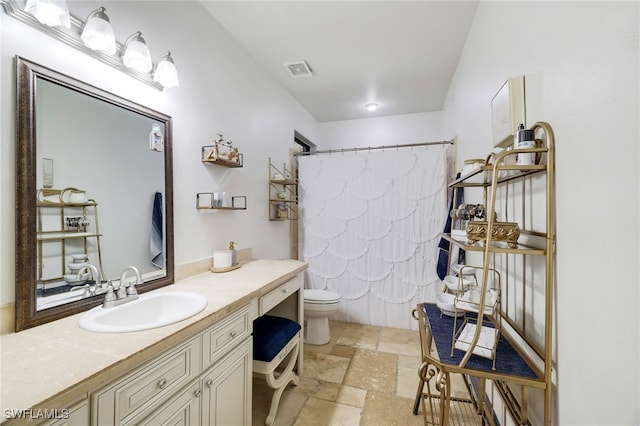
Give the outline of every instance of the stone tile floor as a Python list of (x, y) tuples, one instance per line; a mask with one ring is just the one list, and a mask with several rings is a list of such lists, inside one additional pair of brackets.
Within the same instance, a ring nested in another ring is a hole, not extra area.
[[(274, 426), (306, 425), (386, 426), (397, 425), (424, 425), (422, 411), (417, 416), (413, 415), (412, 408), (419, 380), (417, 373), (421, 360), (419, 333), (415, 331), (333, 321), (330, 323), (331, 341), (323, 346), (305, 345), (304, 372), (297, 387), (290, 384), (282, 396)], [(261, 378), (253, 378), (253, 426), (262, 426), (269, 410), (272, 392)], [(452, 395), (463, 386), (461, 379), (459, 383), (452, 383)]]

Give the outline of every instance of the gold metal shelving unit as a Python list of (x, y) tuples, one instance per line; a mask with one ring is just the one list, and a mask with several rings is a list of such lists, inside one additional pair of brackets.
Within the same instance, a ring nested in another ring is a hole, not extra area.
[[(555, 142), (551, 126), (544, 122), (539, 122), (530, 127), (543, 142), (535, 148), (521, 149), (508, 149), (488, 156), (483, 166), (450, 183), (449, 188), (477, 188), (483, 191), (484, 204), (487, 212), (495, 212), (499, 199), (521, 215), (519, 223), (521, 231), (518, 243), (514, 248), (494, 239), (493, 232), (497, 220), (494, 214), (488, 214), (488, 227), (485, 240), (471, 244), (459, 237), (442, 234), (450, 243), (467, 251), (483, 253), (483, 263), (479, 270), (480, 298), (474, 321), (480, 325), (486, 318), (486, 297), (491, 270), (501, 270), (501, 275), (508, 277), (500, 283), (500, 301), (488, 319), (503, 323), (492, 369), (490, 360), (484, 360), (473, 354), (480, 336), (480, 326), (468, 343), (467, 352), (457, 350), (455, 357), (450, 356), (455, 319), (443, 316), (434, 303), (419, 304), (413, 315), (419, 321), (423, 363), (420, 369), (420, 383), (414, 406), (415, 415), (422, 400), (427, 424), (448, 424), (452, 414), (450, 408), (459, 403), (451, 399), (449, 382), (450, 372), (477, 379), (476, 394), (467, 401), (475, 406), (475, 412), (490, 424), (494, 423), (493, 412), (486, 403), (485, 392), (486, 379), (490, 379), (509, 413), (518, 424), (529, 424), (529, 389), (538, 389), (544, 392), (544, 425), (551, 425), (552, 401), (552, 365), (553, 275), (555, 232)], [(538, 186), (545, 185), (544, 193), (537, 191), (539, 197), (545, 199), (543, 230), (538, 220), (532, 226), (534, 210), (527, 205), (533, 202), (532, 179)], [(540, 155), (540, 164), (521, 166), (505, 160), (519, 153), (535, 153)], [(543, 292), (543, 308), (531, 313), (531, 302), (527, 297), (533, 298), (534, 288), (536, 292)], [(536, 267), (536, 274), (527, 274), (517, 270), (516, 264), (523, 269)], [(433, 411), (427, 412), (434, 404), (438, 406), (438, 416), (433, 417)], [(541, 260), (527, 261), (531, 256)], [(436, 352), (431, 351), (434, 344)]]
[(297, 189), (298, 183), (291, 170), (290, 171), (284, 163), (282, 170), (275, 166), (269, 157), (269, 221), (298, 220), (298, 198)]

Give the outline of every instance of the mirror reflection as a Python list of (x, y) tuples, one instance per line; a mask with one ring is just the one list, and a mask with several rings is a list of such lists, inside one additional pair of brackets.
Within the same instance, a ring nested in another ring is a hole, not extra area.
[[(36, 135), (38, 199), (37, 203), (38, 271), (37, 308), (44, 309), (68, 301), (103, 293), (106, 288), (101, 281), (113, 280), (115, 285), (126, 265), (135, 265), (146, 279), (164, 277), (164, 242), (162, 236), (164, 209), (162, 193), (164, 188), (163, 123), (45, 80), (36, 81)], [(95, 266), (98, 272), (92, 271), (89, 265)]]
[(173, 222), (171, 148), (171, 117), (159, 113), (21, 58), (16, 57), (18, 83), (17, 110), (16, 185), (17, 189), (16, 246), (16, 331), (85, 310), (102, 302), (109, 283), (118, 288), (124, 270), (133, 265), (140, 274), (128, 274), (126, 283), (135, 278), (140, 293), (173, 283), (173, 236), (171, 231)]

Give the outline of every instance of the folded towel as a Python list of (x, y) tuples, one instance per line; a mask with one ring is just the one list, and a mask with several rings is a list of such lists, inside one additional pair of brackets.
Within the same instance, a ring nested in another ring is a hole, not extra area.
[(165, 266), (164, 250), (163, 227), (163, 200), (161, 192), (156, 192), (154, 198), (152, 213), (151, 233), (150, 242), (151, 263), (159, 268), (164, 268)]
[[(439, 251), (437, 267), (437, 274), (442, 281), (447, 274), (449, 264), (451, 244), (445, 239), (442, 237), (438, 245)], [(451, 233), (452, 219), (449, 213), (455, 208), (456, 208), (464, 202), (464, 189), (459, 187), (456, 193), (456, 199), (454, 205), (453, 192), (451, 195), (447, 216), (443, 233)], [(460, 249), (458, 253), (458, 264), (464, 264), (465, 256), (465, 250)], [(456, 179), (460, 177), (460, 173), (457, 173)]]

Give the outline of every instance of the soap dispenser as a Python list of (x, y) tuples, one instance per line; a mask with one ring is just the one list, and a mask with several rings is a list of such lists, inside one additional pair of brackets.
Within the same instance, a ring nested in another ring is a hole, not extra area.
[(231, 252), (231, 258), (232, 260), (231, 265), (233, 266), (237, 264), (238, 263), (237, 258), (237, 253), (235, 249), (234, 250), (234, 245), (238, 243), (231, 241), (229, 243), (229, 249)]

